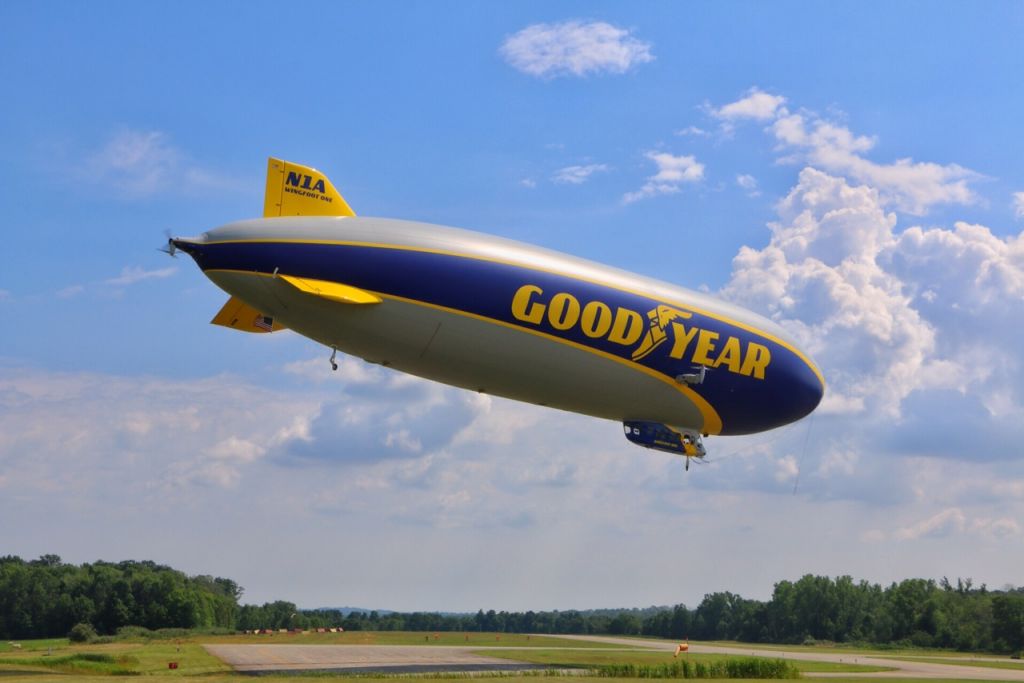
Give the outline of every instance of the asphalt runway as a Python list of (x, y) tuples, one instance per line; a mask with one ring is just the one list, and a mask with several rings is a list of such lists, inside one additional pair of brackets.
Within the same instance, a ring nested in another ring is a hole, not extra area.
[(227, 663), (237, 671), (254, 675), (289, 672), (390, 673), (517, 671), (546, 668), (541, 665), (511, 662), (507, 660), (482, 656), (474, 653), (474, 648), (442, 646), (340, 645), (247, 644), (241, 645), (208, 644), (203, 647), (211, 654)]

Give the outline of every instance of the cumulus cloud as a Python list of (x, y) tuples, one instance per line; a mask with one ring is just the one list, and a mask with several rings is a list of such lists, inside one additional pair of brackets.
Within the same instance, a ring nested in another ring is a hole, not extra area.
[(511, 66), (529, 75), (547, 79), (562, 76), (581, 76), (604, 73), (624, 73), (633, 67), (654, 60), (650, 44), (633, 37), (630, 31), (604, 22), (567, 21), (553, 24), (533, 24), (506, 38), (499, 51), (502, 56)]
[(587, 165), (574, 165), (565, 167), (560, 169), (553, 174), (552, 179), (555, 183), (580, 185), (587, 181), (594, 173), (607, 171), (610, 168), (605, 164), (589, 164)]
[(736, 184), (741, 188), (745, 190), (749, 197), (756, 197), (761, 195), (756, 178), (748, 174), (738, 174), (736, 177)]
[[(489, 399), (485, 396), (457, 390), (435, 383), (376, 367), (351, 358), (345, 358), (332, 378), (340, 396), (322, 402), (316, 415), (311, 417), (306, 428), (281, 443), (275, 453), (278, 462), (287, 464), (320, 463), (341, 464), (366, 463), (392, 458), (404, 459), (425, 457), (449, 446), (458, 434), (482, 411), (487, 409)], [(313, 362), (322, 369), (320, 360), (290, 365), (291, 372), (305, 373)]]
[[(174, 275), (177, 271), (177, 267), (173, 266), (158, 269), (148, 270), (138, 266), (127, 266), (122, 269), (120, 276), (105, 280), (106, 284), (117, 287), (122, 287), (131, 285), (143, 281), (153, 279), (163, 279)], [(73, 295), (79, 292), (72, 292)]]
[(772, 239), (766, 248), (757, 250), (744, 246), (734, 260), (732, 278), (723, 291), (724, 296), (770, 314), (801, 335), (822, 366), (832, 369), (828, 396), (822, 408), (862, 412), (869, 396), (891, 414), (898, 412), (899, 401), (915, 387), (926, 359), (934, 347), (934, 330), (908, 305), (900, 281), (883, 270), (876, 261), (880, 251), (891, 243), (895, 217), (884, 212), (873, 189), (850, 187), (845, 181), (808, 168), (801, 172), (799, 185), (779, 204), (781, 221), (772, 224)]
[(1013, 193), (1013, 203), (1015, 214), (1017, 218), (1024, 218), (1024, 191)]
[(1024, 234), (1000, 238), (985, 226), (957, 223), (951, 228), (912, 226), (900, 231), (879, 190), (805, 167), (792, 191), (778, 205), (779, 220), (770, 224), (771, 238), (764, 248), (742, 247), (734, 259), (732, 275), (721, 295), (771, 316), (797, 336), (822, 367), (829, 387), (819, 413), (829, 419), (829, 445), (824, 445), (819, 473), (848, 471), (849, 440), (868, 451), (989, 461), (1018, 457), (1024, 434), (1024, 371), (1014, 322), (1024, 318)]
[(670, 194), (679, 192), (682, 184), (699, 182), (704, 176), (704, 165), (698, 162), (693, 155), (683, 155), (677, 156), (663, 152), (648, 152), (645, 156), (657, 165), (657, 173), (649, 177), (643, 186), (637, 191), (626, 193), (623, 197), (623, 201), (628, 204), (644, 199), (663, 194)]
[(710, 110), (713, 117), (720, 119), (727, 133), (743, 119), (768, 123), (767, 131), (775, 140), (784, 162), (803, 162), (835, 175), (842, 175), (852, 181), (869, 185), (877, 191), (885, 204), (908, 214), (923, 215), (936, 205), (949, 204), (967, 205), (979, 201), (969, 184), (981, 178), (980, 174), (954, 163), (944, 165), (931, 162), (916, 162), (909, 158), (899, 159), (891, 163), (879, 163), (866, 158), (878, 143), (874, 137), (855, 134), (846, 126), (807, 110), (792, 112), (785, 105), (785, 97), (764, 93), (755, 87), (739, 100)]
[(936, 204), (973, 204), (978, 199), (968, 185), (982, 176), (957, 164), (942, 165), (929, 162), (915, 162), (910, 158), (901, 159), (889, 164), (881, 164), (865, 158), (864, 154), (875, 146), (877, 140), (864, 136), (856, 136), (848, 129), (835, 123), (801, 114), (789, 114), (776, 120), (771, 129), (780, 145), (803, 154), (806, 161), (829, 172), (842, 174), (857, 182), (866, 183), (877, 189), (886, 202), (907, 213), (921, 216)]
[(744, 97), (736, 101), (711, 110), (713, 116), (724, 121), (733, 121), (747, 119), (762, 121), (772, 119), (779, 111), (785, 111), (784, 105), (786, 101), (785, 97), (766, 93), (755, 87), (750, 90)]

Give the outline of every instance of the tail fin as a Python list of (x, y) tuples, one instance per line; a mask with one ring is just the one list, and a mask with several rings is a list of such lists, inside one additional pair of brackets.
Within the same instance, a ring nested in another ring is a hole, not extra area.
[(267, 333), (285, 329), (284, 326), (253, 308), (236, 297), (231, 297), (210, 323), (251, 333)]
[(269, 157), (265, 194), (264, 217), (289, 216), (305, 215), (310, 216), (355, 216), (355, 213), (325, 175), (312, 168)]

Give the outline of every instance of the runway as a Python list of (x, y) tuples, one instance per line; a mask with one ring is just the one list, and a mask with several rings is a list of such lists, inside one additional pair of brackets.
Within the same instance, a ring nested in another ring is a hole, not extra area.
[(208, 644), (203, 646), (209, 653), (227, 663), (237, 671), (254, 675), (287, 672), (394, 673), (463, 672), (510, 672), (547, 668), (542, 665), (512, 662), (508, 660), (477, 655), (473, 650), (483, 648), (442, 646), (363, 645), (334, 645), (250, 644), (238, 645)]

